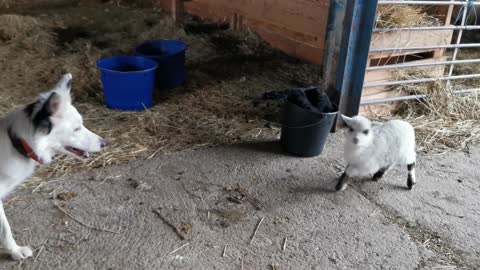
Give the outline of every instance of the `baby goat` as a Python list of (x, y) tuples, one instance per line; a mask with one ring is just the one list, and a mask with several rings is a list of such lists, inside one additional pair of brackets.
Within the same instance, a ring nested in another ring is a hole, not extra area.
[(373, 181), (378, 181), (395, 164), (407, 165), (408, 170), (407, 187), (411, 190), (416, 182), (415, 177), (415, 164), (416, 160), (415, 143), (415, 133), (413, 128), (409, 123), (399, 120), (393, 120), (380, 124), (373, 124), (366, 118), (361, 116), (357, 116), (350, 118), (342, 115), (342, 118), (348, 127), (344, 149), (344, 157), (347, 163), (345, 171), (339, 180), (336, 186), (336, 190), (339, 191), (346, 189), (351, 177), (373, 177)]

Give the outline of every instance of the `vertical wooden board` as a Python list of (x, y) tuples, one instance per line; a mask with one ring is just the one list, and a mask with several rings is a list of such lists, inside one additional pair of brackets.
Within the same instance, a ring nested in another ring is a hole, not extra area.
[(174, 20), (178, 23), (182, 22), (183, 18), (184, 10), (184, 0), (171, 0), (171, 14)]
[(250, 18), (244, 20), (244, 24), (248, 25), (255, 29), (263, 29), (267, 31), (274, 32), (284, 35), (287, 37), (300, 43), (303, 43), (314, 47), (323, 48), (325, 41), (325, 37), (321, 37), (309, 35), (305, 33), (299, 32), (280, 26), (276, 25), (272, 25), (271, 23), (257, 19)]
[(56, 8), (74, 5), (77, 4), (77, 1), (71, 0), (38, 0), (34, 1), (30, 0), (0, 0), (0, 13), (11, 13), (12, 11), (16, 12), (21, 11), (26, 11), (39, 8)]
[(301, 59), (308, 62), (316, 64), (321, 64), (323, 59), (322, 60), (323, 52), (323, 47), (320, 48), (297, 42), (288, 38), (280, 33), (270, 32), (263, 29), (258, 28), (253, 30), (260, 35), (260, 36), (273, 47), (277, 49), (281, 50), (290, 55)]
[(171, 10), (171, 0), (156, 0), (157, 5), (164, 10), (169, 11)]
[(272, 46), (286, 53), (312, 63), (321, 64), (325, 37), (328, 14), (329, 0), (239, 0), (235, 1), (221, 0), (191, 0), (184, 3), (185, 11), (198, 16), (217, 21), (229, 21), (233, 29), (238, 29), (244, 27), (250, 27), (256, 32)]
[(432, 15), (436, 18), (437, 18), (445, 25), (449, 25), (451, 22), (452, 15), (454, 6), (453, 5), (447, 6), (449, 5), (439, 5), (437, 6), (431, 6), (427, 11), (428, 14)]
[[(279, 49), (288, 54), (316, 64), (321, 64), (324, 44), (324, 33), (326, 29), (323, 29), (323, 36), (313, 35), (284, 26), (280, 24), (274, 24), (270, 21), (262, 17), (258, 18), (250, 14), (245, 13), (238, 9), (234, 5), (227, 7), (222, 0), (218, 1), (206, 0), (185, 1), (185, 8), (187, 12), (205, 17), (210, 19), (219, 20), (229, 20), (236, 28), (241, 27), (241, 24), (250, 27), (269, 43), (273, 47)], [(326, 18), (323, 26), (326, 27)], [(242, 17), (242, 23), (238, 20)]]
[(235, 13), (235, 10), (224, 5), (219, 5), (217, 4), (213, 5), (203, 0), (201, 1), (185, 1), (184, 6), (186, 11), (194, 15), (199, 16), (213, 20), (222, 20), (228, 19), (231, 14)]
[(322, 36), (310, 34), (287, 27), (280, 24), (275, 24), (262, 18), (253, 17), (247, 14), (239, 13), (239, 10), (232, 8), (228, 9), (221, 5), (217, 4), (213, 5), (204, 0), (200, 0), (198, 1), (188, 1), (184, 3), (185, 8), (187, 12), (214, 20), (232, 20), (231, 24), (234, 25), (238, 28), (245, 25), (250, 26), (256, 29), (264, 29), (267, 31), (276, 32), (286, 36), (290, 39), (316, 47), (323, 47), (325, 40), (325, 32)]
[(229, 9), (236, 13), (240, 13), (247, 18), (254, 18), (258, 20), (262, 20), (304, 33), (314, 35), (324, 35), (328, 14), (329, 0), (316, 1), (306, 0), (237, 0), (233, 1), (227, 0), (195, 0), (194, 2), (207, 5), (211, 9), (220, 11), (225, 9)]
[(314, 35), (324, 36), (329, 5), (328, 1), (287, 0), (265, 0), (261, 1), (255, 0), (239, 0), (235, 1), (237, 9), (242, 11), (246, 16), (261, 19), (277, 25), (281, 25), (286, 28), (295, 30), (304, 33)]

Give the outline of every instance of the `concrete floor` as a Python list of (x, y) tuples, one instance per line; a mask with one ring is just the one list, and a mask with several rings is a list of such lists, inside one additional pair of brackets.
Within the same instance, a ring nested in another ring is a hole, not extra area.
[[(29, 244), (36, 250), (33, 258), (20, 263), (0, 258), (0, 269), (250, 269), (433, 269), (480, 269), (480, 170), (478, 166), (480, 147), (471, 148), (469, 154), (458, 152), (442, 156), (419, 155), (417, 170), (418, 183), (413, 191), (406, 190), (406, 168), (396, 168), (381, 182), (357, 182), (343, 193), (332, 193), (335, 181), (342, 169), (342, 139), (339, 133), (330, 138), (324, 153), (320, 157), (307, 159), (291, 157), (283, 154), (275, 142), (209, 148), (163, 156), (152, 160), (135, 162), (52, 181), (35, 192), (27, 188), (13, 194), (7, 212), (19, 244)], [(59, 195), (76, 195), (71, 198), (58, 199)], [(174, 226), (166, 225), (157, 213)], [(251, 239), (258, 225), (258, 232)]]

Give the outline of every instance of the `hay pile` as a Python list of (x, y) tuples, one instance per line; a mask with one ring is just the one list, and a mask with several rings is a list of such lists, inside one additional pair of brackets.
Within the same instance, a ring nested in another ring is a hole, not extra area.
[(403, 5), (379, 5), (377, 11), (376, 24), (376, 28), (384, 28), (407, 27), (432, 26), (439, 25), (440, 23), (438, 19), (430, 15), (425, 11), (425, 7), (421, 6)]
[[(397, 115), (408, 121), (414, 126), (417, 136), (417, 142), (421, 150), (432, 153), (444, 153), (453, 150), (468, 150), (468, 146), (480, 142), (480, 115), (478, 112), (480, 109), (480, 94), (456, 95), (452, 94), (447, 88), (446, 83), (438, 81), (430, 83), (405, 85), (400, 86), (397, 90), (401, 91), (408, 94), (424, 94), (431, 95), (431, 98), (423, 99), (416, 102), (410, 101), (403, 103)], [(425, 78), (424, 74), (420, 73), (414, 74), (404, 74), (398, 75), (403, 79)], [(466, 89), (466, 86), (456, 85), (456, 89)]]
[[(109, 141), (109, 148), (85, 164), (68, 158), (40, 170), (39, 176), (60, 176), (92, 168), (138, 159), (150, 158), (158, 154), (184, 150), (206, 145), (227, 144), (263, 138), (276, 138), (279, 130), (267, 120), (271, 115), (271, 111), (259, 109), (253, 105), (253, 99), (265, 91), (312, 84), (318, 81), (320, 74), (318, 67), (290, 60), (284, 56), (267, 48), (259, 39), (250, 33), (234, 33), (228, 31), (212, 35), (188, 34), (165, 15), (153, 10), (122, 8), (115, 5), (100, 5), (41, 11), (28, 15), (0, 15), (0, 111), (2, 115), (17, 106), (31, 101), (39, 92), (48, 90), (67, 70), (74, 75), (73, 85), (74, 103), (84, 117), (85, 125)], [(146, 112), (125, 112), (109, 110), (105, 107), (99, 74), (95, 62), (102, 57), (123, 54), (131, 54), (134, 47), (147, 39), (180, 39), (188, 44), (187, 59), (187, 84), (173, 91), (159, 94), (155, 97), (156, 105)]]

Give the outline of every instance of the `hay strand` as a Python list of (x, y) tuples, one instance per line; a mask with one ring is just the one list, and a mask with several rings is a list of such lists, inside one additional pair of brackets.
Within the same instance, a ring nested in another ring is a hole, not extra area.
[[(397, 115), (411, 123), (415, 127), (417, 140), (420, 150), (433, 153), (442, 153), (453, 150), (461, 150), (466, 149), (468, 145), (480, 142), (480, 114), (478, 114), (480, 107), (479, 93), (475, 93), (463, 95), (456, 95), (451, 92), (452, 88), (447, 88), (445, 82), (438, 81), (430, 83), (403, 85), (395, 89), (406, 94), (424, 94), (431, 95), (431, 98), (422, 99), (417, 101), (410, 101), (403, 103)], [(417, 72), (412, 74), (398, 74), (400, 79), (407, 79), (424, 78), (426, 74)], [(468, 86), (456, 84), (455, 88), (464, 89)]]
[(377, 28), (409, 27), (432, 26), (440, 25), (440, 21), (436, 18), (430, 15), (426, 12), (425, 7), (420, 6), (406, 5), (379, 5), (377, 10), (376, 25)]

